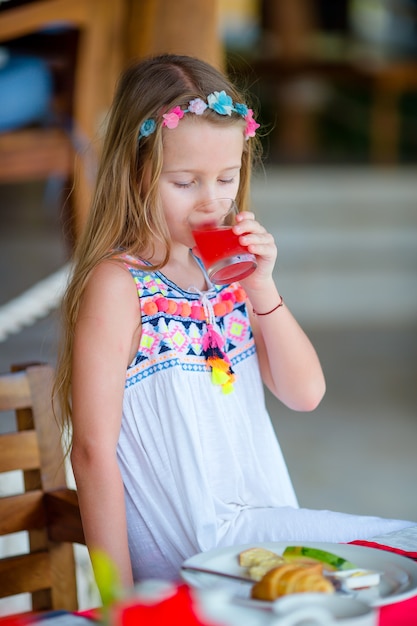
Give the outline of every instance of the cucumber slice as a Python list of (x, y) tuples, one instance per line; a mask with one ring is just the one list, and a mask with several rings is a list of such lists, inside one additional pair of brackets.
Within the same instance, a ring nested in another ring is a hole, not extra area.
[(297, 560), (310, 559), (314, 561), (319, 561), (323, 563), (334, 570), (339, 570), (357, 569), (356, 565), (335, 554), (315, 548), (303, 546), (289, 546), (284, 549), (283, 556), (285, 560)]

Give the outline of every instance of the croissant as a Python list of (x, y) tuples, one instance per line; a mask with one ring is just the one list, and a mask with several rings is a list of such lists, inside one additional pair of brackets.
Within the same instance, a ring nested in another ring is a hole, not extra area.
[(274, 552), (269, 550), (262, 547), (252, 547), (241, 552), (238, 556), (239, 565), (243, 567), (249, 567), (260, 564), (264, 561), (268, 559), (276, 559), (280, 561), (280, 562), (284, 562), (284, 558), (280, 556)]
[(247, 568), (248, 573), (251, 579), (255, 581), (261, 580), (262, 577), (270, 570), (285, 562), (282, 556), (280, 556), (274, 552), (261, 547), (253, 547), (241, 552), (238, 557), (239, 565)]
[(266, 573), (280, 565), (284, 564), (285, 562), (281, 557), (277, 556), (278, 557), (271, 557), (264, 560), (257, 564), (253, 565), (248, 568), (248, 573), (251, 579), (255, 581), (261, 580)]
[(322, 569), (322, 564), (318, 563), (313, 565), (308, 565), (292, 563), (287, 563), (274, 568), (265, 574), (260, 581), (256, 582), (252, 589), (252, 598), (263, 600), (272, 601), (283, 595), (301, 592), (317, 592), (330, 593), (334, 592), (334, 588), (331, 582), (323, 576)]

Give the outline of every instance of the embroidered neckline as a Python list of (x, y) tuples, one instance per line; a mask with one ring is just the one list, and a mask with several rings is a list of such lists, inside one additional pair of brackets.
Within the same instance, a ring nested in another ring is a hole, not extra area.
[(199, 295), (199, 300), (191, 306), (187, 301), (182, 303), (158, 294), (154, 297), (150, 297), (143, 305), (142, 310), (145, 315), (152, 316), (160, 312), (165, 312), (169, 314), (206, 322), (206, 330), (202, 342), (202, 353), (211, 372), (211, 379), (214, 384), (220, 386), (223, 393), (227, 394), (233, 391), (233, 387), (236, 377), (231, 365), (231, 362), (224, 350), (225, 340), (215, 318), (221, 317), (233, 311), (235, 302), (243, 303), (246, 299), (246, 294), (243, 288), (239, 286), (235, 289), (219, 294), (220, 300), (213, 304), (208, 296), (208, 292), (202, 292), (194, 288), (194, 292)]
[[(153, 272), (185, 295), (195, 294), (199, 297), (191, 304), (187, 302), (179, 302), (164, 296), (159, 293), (154, 296), (147, 296), (142, 305), (142, 314), (151, 317), (160, 312), (204, 322), (206, 323), (206, 331), (202, 339), (202, 353), (211, 372), (211, 381), (222, 389), (222, 393), (227, 394), (232, 392), (236, 376), (232, 368), (230, 360), (224, 350), (225, 339), (215, 318), (220, 318), (233, 311), (235, 302), (244, 303), (247, 297), (243, 288), (239, 285), (234, 288), (221, 289), (219, 292), (206, 276), (211, 289), (203, 291), (191, 286), (187, 291), (182, 289), (161, 272)], [(204, 272), (205, 270), (200, 259), (193, 255)], [(218, 301), (213, 304), (209, 297), (211, 293)], [(125, 260), (129, 259), (130, 255), (124, 255)]]
[(243, 303), (246, 299), (246, 293), (242, 287), (238, 287), (235, 289), (226, 291), (218, 295), (220, 300), (213, 305), (207, 296), (208, 292), (200, 292), (195, 289), (195, 293), (200, 296), (192, 305), (187, 302), (182, 303), (158, 294), (155, 296), (149, 296), (143, 305), (142, 310), (145, 315), (152, 316), (159, 312), (165, 312), (185, 318), (190, 318), (199, 321), (203, 321), (207, 320), (206, 312), (202, 299), (204, 295), (214, 311), (214, 317), (221, 317), (233, 311), (235, 302)]

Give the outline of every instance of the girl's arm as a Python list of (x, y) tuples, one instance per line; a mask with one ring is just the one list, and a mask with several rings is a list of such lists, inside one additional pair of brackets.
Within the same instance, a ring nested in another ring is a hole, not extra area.
[[(290, 408), (300, 411), (307, 411), (315, 409), (321, 400), (325, 392), (325, 381), (319, 360), (315, 350), (308, 338), (285, 304), (266, 316), (251, 314), (254, 335), (263, 379), (265, 383), (274, 395)], [(251, 295), (251, 302), (256, 311), (263, 312), (268, 311), (280, 302), (280, 297), (273, 281), (268, 289), (268, 297)], [(265, 304), (265, 309), (259, 308)]]
[(234, 229), (237, 234), (241, 234), (240, 243), (248, 246), (248, 250), (257, 256), (258, 266), (254, 273), (242, 281), (252, 307), (251, 318), (263, 380), (273, 394), (289, 407), (295, 410), (308, 411), (317, 407), (325, 392), (325, 382), (321, 366), (317, 354), (310, 341), (285, 304), (275, 309), (282, 300), (274, 281), (272, 274), (277, 254), (277, 250), (273, 237), (256, 221), (252, 213), (240, 213), (239, 224)]
[(72, 391), (73, 413), (73, 443), (71, 459), (79, 497), (80, 508), (88, 550), (99, 549), (106, 552), (119, 569), (122, 585), (128, 589), (133, 583), (128, 547), (123, 485), (116, 457), (116, 448), (120, 430), (125, 377), (134, 341), (138, 339), (138, 327), (140, 319), (139, 305), (134, 285), (129, 273), (122, 266), (108, 260), (97, 267), (92, 273), (83, 296), (74, 341)]

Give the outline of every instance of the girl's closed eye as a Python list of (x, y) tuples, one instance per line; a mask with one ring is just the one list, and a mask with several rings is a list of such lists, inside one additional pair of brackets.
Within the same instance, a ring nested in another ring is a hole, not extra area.
[(175, 182), (174, 185), (179, 188), (185, 189), (189, 188), (193, 185), (193, 181), (189, 182)]
[[(193, 186), (194, 181), (190, 181), (192, 182), (175, 182), (174, 185), (179, 188), (189, 188)], [(223, 185), (226, 185), (235, 183), (235, 177), (231, 177), (233, 178), (225, 179), (219, 179), (218, 182)]]

